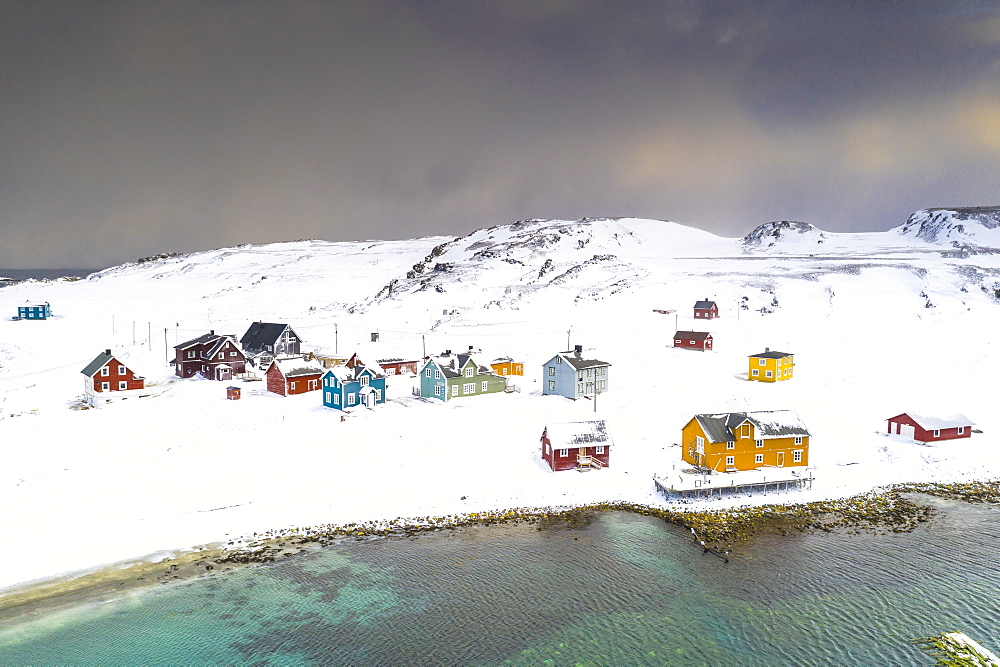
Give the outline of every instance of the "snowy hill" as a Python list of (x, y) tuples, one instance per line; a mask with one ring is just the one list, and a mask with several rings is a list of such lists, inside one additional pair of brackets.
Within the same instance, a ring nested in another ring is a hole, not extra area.
[(763, 249), (772, 248), (779, 245), (786, 248), (790, 246), (800, 249), (815, 247), (827, 241), (827, 234), (808, 223), (793, 221), (774, 221), (759, 226), (742, 239), (743, 245), (748, 248), (758, 248)]
[[(990, 391), (996, 372), (995, 332), (1000, 321), (1000, 254), (961, 255), (905, 233), (835, 234), (792, 223), (767, 223), (755, 245), (668, 222), (630, 219), (587, 219), (574, 221), (530, 220), (483, 229), (463, 237), (336, 243), (313, 241), (244, 246), (186, 255), (167, 254), (102, 271), (78, 281), (26, 281), (0, 290), (0, 501), (19, 510), (0, 515), (0, 533), (38, 544), (59, 536), (73, 549), (9, 549), (0, 556), (0, 586), (175, 548), (185, 548), (272, 528), (608, 500), (661, 504), (650, 478), (680, 466), (679, 429), (696, 413), (794, 409), (813, 436), (810, 459), (816, 479), (812, 491), (787, 496), (789, 501), (848, 495), (888, 482), (994, 478), (1000, 474), (1000, 420)], [(226, 401), (224, 383), (173, 377), (173, 345), (214, 330), (239, 336), (256, 320), (289, 323), (311, 348), (349, 354), (363, 344), (372, 355), (410, 358), (473, 346), (526, 364), (517, 393), (477, 396), (445, 404), (413, 396), (411, 376), (390, 377), (385, 407), (346, 414), (323, 407), (317, 393), (281, 398), (248, 381), (240, 401)], [(595, 404), (541, 395), (540, 367), (552, 354), (578, 345), (612, 364), (608, 391), (595, 406), (617, 445), (609, 468), (585, 474), (547, 472), (539, 462), (538, 439), (546, 423), (594, 419)], [(82, 367), (108, 347), (148, 380), (149, 392), (93, 410), (81, 410)], [(968, 415), (983, 432), (956, 444), (927, 447), (883, 434), (885, 419), (903, 412)], [(769, 347), (795, 353), (796, 377), (774, 385), (746, 382), (747, 356)], [(713, 332), (715, 351), (702, 354), (671, 347), (673, 330), (704, 327)], [(9, 318), (25, 300), (50, 302), (55, 318), (41, 323)], [(720, 305), (720, 319), (695, 322), (692, 304), (708, 296)]]
[(904, 224), (894, 230), (902, 236), (920, 239), (929, 243), (959, 245), (979, 246), (991, 248), (1000, 248), (1000, 206), (985, 206), (947, 209), (942, 207), (915, 211)]

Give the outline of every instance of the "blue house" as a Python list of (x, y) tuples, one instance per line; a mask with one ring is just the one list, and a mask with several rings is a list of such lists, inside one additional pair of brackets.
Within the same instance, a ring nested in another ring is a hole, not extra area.
[(40, 319), (44, 320), (51, 316), (50, 304), (47, 302), (43, 304), (26, 305), (18, 307), (18, 319), (31, 319), (36, 320)]
[(339, 366), (328, 369), (322, 376), (323, 406), (343, 410), (358, 406), (373, 408), (376, 404), (385, 404), (385, 375), (365, 366), (357, 365), (353, 367)]
[(611, 365), (605, 361), (584, 358), (582, 346), (577, 345), (573, 351), (561, 352), (557, 354), (543, 365), (543, 395), (559, 395), (574, 399), (605, 392), (608, 387), (608, 369)]

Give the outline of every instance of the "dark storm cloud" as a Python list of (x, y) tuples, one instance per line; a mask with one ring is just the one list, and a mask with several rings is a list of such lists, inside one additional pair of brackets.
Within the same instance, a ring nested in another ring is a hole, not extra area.
[(882, 229), (899, 224), (916, 207), (994, 203), (1000, 158), (1000, 10), (995, 3), (463, 2), (35, 2), (0, 3), (0, 86), (4, 101), (0, 131), (0, 266), (104, 265), (154, 253), (308, 237), (344, 239), (452, 234), (522, 218), (627, 215), (672, 219), (733, 236), (776, 217), (805, 219), (829, 230)]

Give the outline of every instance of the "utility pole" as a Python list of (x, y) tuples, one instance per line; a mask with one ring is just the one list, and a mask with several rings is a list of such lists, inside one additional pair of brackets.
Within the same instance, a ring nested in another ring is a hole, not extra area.
[(134, 320), (133, 323), (133, 347), (136, 343), (136, 324)]
[(570, 344), (570, 340), (571, 328), (567, 330), (567, 344), (566, 349), (568, 352), (571, 348)]
[(151, 322), (148, 321), (147, 324), (148, 325), (147, 330), (147, 350), (151, 350)]
[(338, 326), (336, 322), (334, 323), (335, 329), (335, 355), (339, 355), (339, 337)]
[(165, 363), (169, 363), (168, 344), (168, 329), (166, 326), (164, 329), (164, 339), (165, 359)]
[(426, 345), (425, 334), (421, 334), (422, 341), (423, 357), (426, 358)]

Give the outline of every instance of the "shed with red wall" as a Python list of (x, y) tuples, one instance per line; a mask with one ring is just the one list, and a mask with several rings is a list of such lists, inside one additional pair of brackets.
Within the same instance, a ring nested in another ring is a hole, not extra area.
[(887, 420), (889, 434), (900, 435), (925, 443), (970, 437), (974, 423), (963, 415), (957, 414), (941, 417), (929, 416), (912, 413), (903, 413)]

